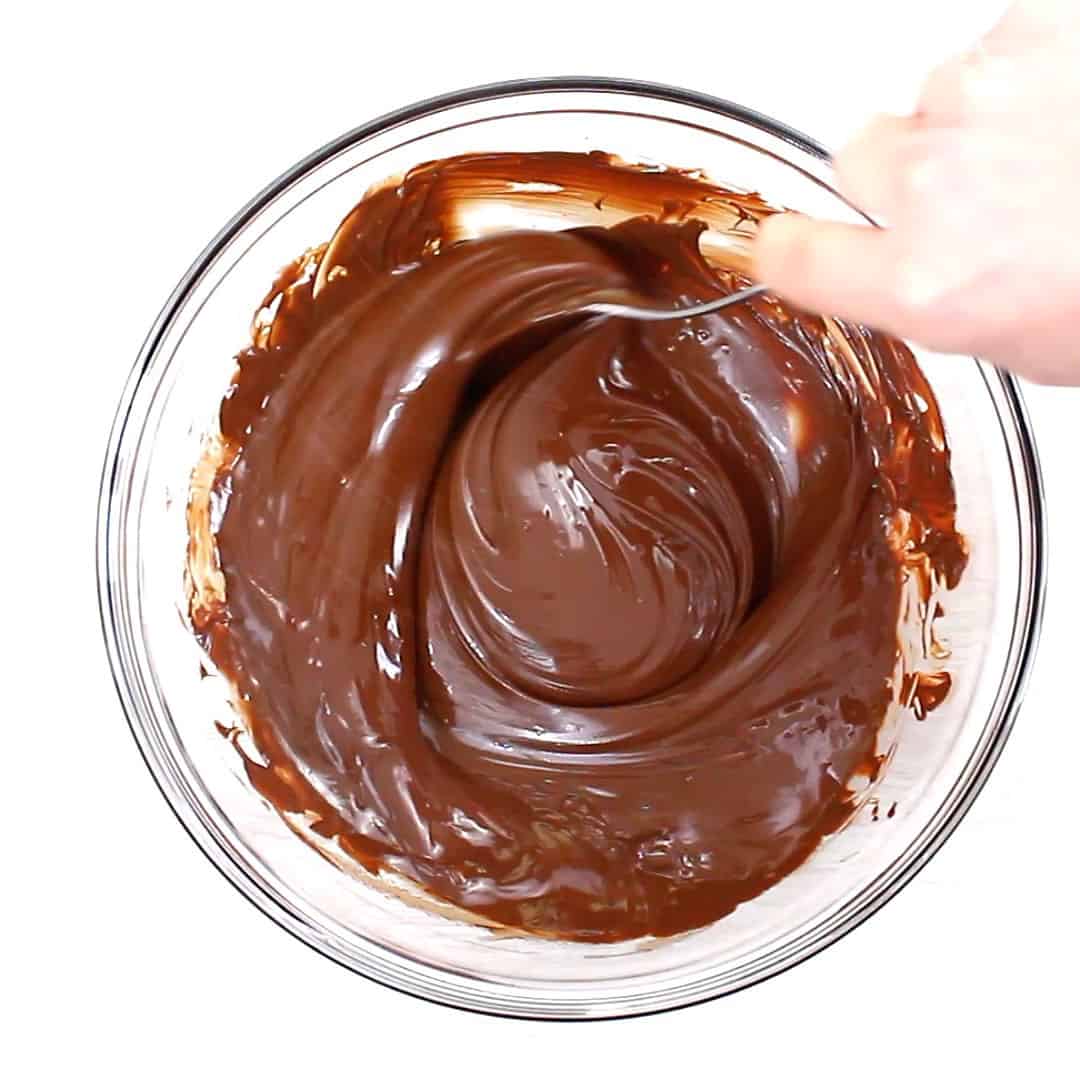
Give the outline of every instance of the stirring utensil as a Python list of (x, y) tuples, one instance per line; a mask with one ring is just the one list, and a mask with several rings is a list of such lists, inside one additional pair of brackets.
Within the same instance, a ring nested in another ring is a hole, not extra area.
[(767, 286), (755, 285), (704, 303), (680, 308), (658, 308), (610, 302), (594, 302), (581, 309), (586, 313), (649, 321), (659, 321), (694, 317), (718, 311), (729, 306), (748, 300), (765, 292)]

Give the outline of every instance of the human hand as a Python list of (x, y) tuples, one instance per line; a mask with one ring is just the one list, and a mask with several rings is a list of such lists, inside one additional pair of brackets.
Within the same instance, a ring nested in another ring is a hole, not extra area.
[(800, 306), (865, 323), (945, 352), (972, 352), (1038, 382), (1080, 384), (1080, 7), (1075, 0), (1020, 0), (973, 50), (942, 65), (927, 80), (914, 116), (877, 118), (835, 158), (836, 183), (843, 196), (882, 223), (883, 228), (817, 221), (781, 213), (763, 222), (754, 248), (757, 278)]

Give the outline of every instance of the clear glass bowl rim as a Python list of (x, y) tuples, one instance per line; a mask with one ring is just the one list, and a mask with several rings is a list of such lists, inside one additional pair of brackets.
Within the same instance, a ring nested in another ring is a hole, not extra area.
[[(357, 126), (298, 161), (252, 198), (207, 244), (167, 299), (150, 330), (124, 386), (110, 432), (101, 479), (96, 522), (96, 556), (99, 614), (113, 680), (124, 714), (147, 768), (180, 824), (216, 868), (247, 899), (283, 929), (325, 957), (382, 985), (414, 997), (439, 1000), (347, 964), (322, 946), (316, 935), (302, 933), (300, 917), (283, 909), (208, 831), (191, 825), (180, 809), (186, 795), (173, 787), (144, 745), (145, 729), (118, 637), (119, 604), (110, 562), (120, 539), (113, 511), (120, 485), (123, 445), (134, 419), (131, 411), (138, 388), (151, 367), (165, 333), (194, 288), (225, 246), (264, 208), (308, 172), (358, 142), (406, 122), (452, 108), (517, 96), (558, 92), (630, 95), (697, 107), (756, 128), (820, 160), (829, 161), (829, 151), (812, 138), (749, 107), (696, 91), (651, 82), (619, 78), (562, 76), (503, 81), (458, 90), (419, 101)], [(817, 954), (864, 922), (912, 880), (951, 835), (970, 808), (1000, 756), (1016, 718), (1036, 654), (1044, 607), (1047, 573), (1045, 496), (1035, 440), (1017, 380), (1005, 371), (996, 372), (1017, 441), (1019, 462), (1024, 474), (1028, 505), (1017, 504), (1030, 546), (1030, 586), (1022, 610), (1018, 610), (1013, 635), (1019, 640), (998, 723), (959, 800), (887, 884), (829, 935), (818, 935), (802, 951), (742, 986), (651, 1011), (660, 1012), (700, 1003), (769, 979)], [(442, 1001), (454, 1008), (503, 1015), (495, 1010)], [(547, 1020), (619, 1019), (615, 1017), (534, 1017)], [(647, 1015), (644, 1010), (622, 1015)]]

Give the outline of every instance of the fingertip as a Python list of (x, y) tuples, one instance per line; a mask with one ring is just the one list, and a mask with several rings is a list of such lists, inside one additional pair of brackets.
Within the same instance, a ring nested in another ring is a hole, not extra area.
[(792, 283), (797, 284), (804, 275), (799, 265), (805, 261), (807, 233), (811, 223), (808, 219), (794, 212), (776, 213), (765, 219), (759, 226), (753, 248), (754, 278), (784, 293)]

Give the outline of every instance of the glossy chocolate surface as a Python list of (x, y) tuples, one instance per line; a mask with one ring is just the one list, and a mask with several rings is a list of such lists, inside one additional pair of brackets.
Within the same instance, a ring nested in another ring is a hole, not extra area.
[[(940, 591), (956, 583), (965, 562), (942, 423), (931, 390), (905, 346), (878, 334), (789, 310), (770, 296), (699, 319), (647, 324), (574, 316), (590, 300), (617, 297), (685, 305), (744, 286), (740, 273), (703, 257), (703, 222), (743, 234), (767, 207), (687, 174), (625, 167), (601, 154), (472, 155), (424, 166), (366, 196), (330, 240), (285, 270), (264, 304), (220, 414), (221, 433), (203, 467), (212, 479), (191, 503), (192, 619), (216, 666), (231, 682), (254, 751), (245, 762), (254, 785), (285, 815), (367, 868), (395, 870), (437, 897), (490, 922), (586, 942), (671, 934), (716, 920), (793, 870), (852, 812), (852, 783), (879, 770), (878, 734), (892, 710), (926, 711), (948, 693), (948, 671), (916, 674), (902, 662), (912, 642), (930, 640)], [(562, 231), (510, 231), (469, 238), (462, 211), (479, 197), (614, 208), (615, 225)]]

